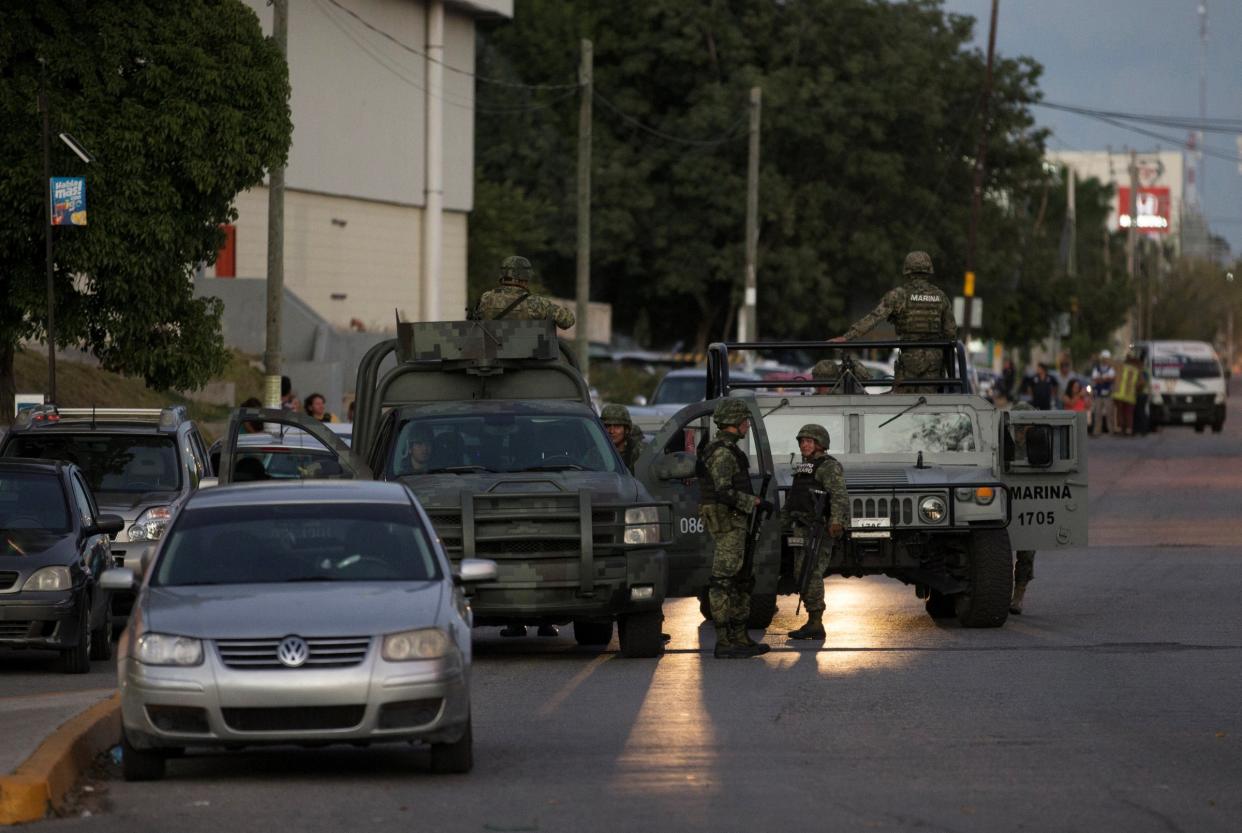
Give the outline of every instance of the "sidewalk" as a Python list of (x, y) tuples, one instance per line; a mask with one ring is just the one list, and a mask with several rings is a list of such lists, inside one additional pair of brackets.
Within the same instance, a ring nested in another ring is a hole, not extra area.
[(0, 736), (5, 740), (0, 746), (0, 776), (11, 774), (32, 755), (43, 741), (69, 720), (97, 703), (115, 694), (116, 688), (97, 688), (80, 691), (26, 694), (14, 696), (0, 696)]

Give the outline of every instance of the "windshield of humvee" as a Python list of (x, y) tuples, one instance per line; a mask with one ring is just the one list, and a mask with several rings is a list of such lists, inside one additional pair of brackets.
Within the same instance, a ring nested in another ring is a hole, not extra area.
[(596, 421), (580, 415), (538, 414), (485, 414), (476, 416), (461, 415), (413, 418), (402, 423), (392, 454), (386, 465), (388, 475), (395, 476), (442, 473), (563, 471), (574, 470), (617, 472), (621, 464), (608, 439)]
[(785, 411), (775, 411), (763, 420), (774, 460), (784, 462), (792, 453), (797, 460), (801, 456), (796, 434), (803, 426), (811, 422), (821, 425), (828, 430), (831, 442), (828, 452), (835, 454), (845, 453), (847, 443), (844, 415), (838, 414), (823, 414), (811, 419), (804, 413)]
[(875, 454), (884, 453), (936, 453), (971, 452), (976, 450), (973, 421), (970, 415), (963, 413), (923, 413), (915, 410), (895, 418), (893, 413), (862, 414), (863, 452)]

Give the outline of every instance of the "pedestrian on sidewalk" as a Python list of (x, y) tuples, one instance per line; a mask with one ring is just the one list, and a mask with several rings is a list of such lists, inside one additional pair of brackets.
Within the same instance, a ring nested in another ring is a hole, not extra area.
[(1091, 370), (1092, 400), (1090, 434), (1105, 433), (1115, 429), (1116, 420), (1113, 411), (1112, 391), (1116, 377), (1116, 371), (1112, 361), (1111, 352), (1106, 349), (1101, 351), (1098, 358), (1093, 364)]
[(1028, 396), (1033, 407), (1039, 410), (1053, 410), (1058, 391), (1058, 384), (1056, 379), (1049, 374), (1048, 366), (1043, 363), (1038, 363), (1034, 375), (1026, 378), (1023, 383), (1022, 393)]
[(1118, 435), (1132, 436), (1134, 431), (1134, 414), (1141, 381), (1141, 375), (1137, 355), (1131, 352), (1127, 356), (1118, 373), (1113, 395), (1116, 410)]

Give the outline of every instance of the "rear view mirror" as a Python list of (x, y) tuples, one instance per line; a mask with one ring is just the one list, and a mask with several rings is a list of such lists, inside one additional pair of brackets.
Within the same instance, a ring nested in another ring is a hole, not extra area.
[(1032, 467), (1050, 467), (1053, 461), (1052, 434), (1050, 426), (1044, 425), (1025, 426), (1026, 434), (1025, 442), (1026, 450), (1026, 462)]
[(101, 533), (108, 534), (111, 538), (115, 538), (121, 531), (124, 527), (125, 523), (121, 516), (113, 514), (101, 514), (96, 517), (94, 527), (88, 531), (94, 533)]
[(488, 559), (467, 558), (462, 560), (454, 575), (455, 583), (462, 584), (478, 583), (494, 581), (498, 578), (498, 566), (495, 561)]
[(658, 480), (684, 480), (694, 478), (696, 474), (696, 457), (686, 452), (674, 452), (660, 457), (652, 463), (651, 472)]
[(100, 578), (99, 582), (101, 589), (112, 591), (129, 591), (133, 589), (136, 583), (136, 575), (132, 569), (123, 567), (114, 567), (105, 571)]
[(633, 398), (632, 403), (636, 406), (646, 406), (648, 403), (648, 398), (642, 395), (637, 395)]

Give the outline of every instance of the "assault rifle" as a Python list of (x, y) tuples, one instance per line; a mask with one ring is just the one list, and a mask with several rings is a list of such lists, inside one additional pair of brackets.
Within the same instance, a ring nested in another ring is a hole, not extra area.
[[(824, 514), (829, 495), (827, 491), (817, 489), (812, 491), (814, 497), (813, 508), (813, 516), (814, 520), (809, 529), (803, 544), (803, 556), (801, 569), (798, 578), (798, 600), (795, 615), (799, 613), (817, 568), (818, 560), (817, 554), (827, 532), (828, 521)], [(820, 575), (817, 580), (823, 581)], [(831, 556), (831, 543), (829, 552)]]
[[(743, 564), (738, 576), (741, 581), (749, 583), (753, 587), (753, 565), (754, 555), (761, 533), (763, 523), (770, 513), (757, 506), (751, 515), (745, 546)], [(772, 477), (772, 473), (766, 473), (763, 478), (757, 496), (760, 501), (764, 500)]]

